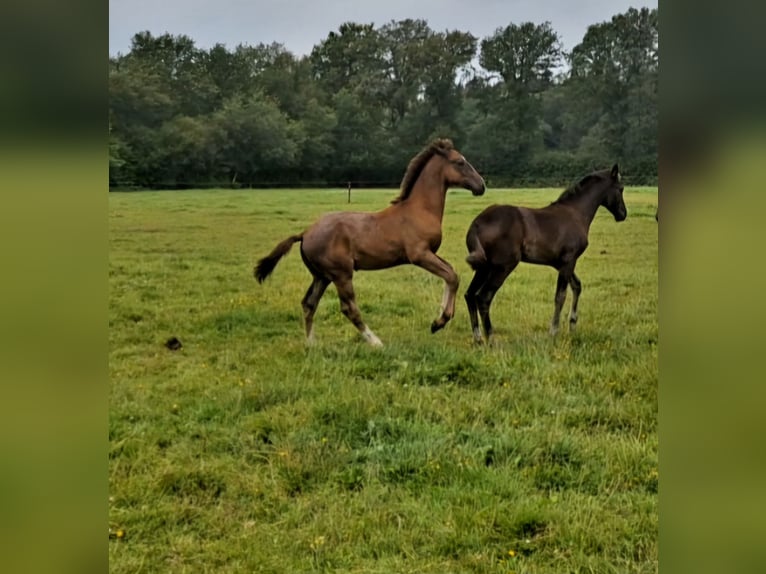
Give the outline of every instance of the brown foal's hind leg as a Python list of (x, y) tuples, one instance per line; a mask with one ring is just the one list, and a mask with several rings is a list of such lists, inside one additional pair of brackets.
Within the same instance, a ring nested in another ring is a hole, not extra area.
[(304, 314), (307, 343), (313, 343), (314, 339), (313, 326), (313, 318), (319, 302), (329, 284), (329, 281), (321, 277), (314, 276), (313, 282), (308, 289), (302, 301), (302, 306)]
[(364, 323), (361, 317), (361, 314), (355, 302), (355, 296), (352, 281), (352, 276), (348, 275), (334, 280), (340, 300), (341, 310), (344, 315), (349, 319), (360, 332), (367, 342), (374, 346), (379, 347), (383, 345), (381, 341)]
[(432, 322), (431, 331), (433, 333), (443, 328), (450, 319), (454, 316), (456, 295), (459, 285), (459, 277), (449, 263), (431, 251), (425, 251), (416, 257), (411, 259), (414, 264), (445, 280), (445, 287), (441, 307), (440, 316)]
[(575, 329), (578, 317), (577, 310), (579, 297), (581, 293), (582, 289), (581, 283), (578, 277), (572, 272), (569, 283), (573, 293), (573, 299), (569, 319), (570, 332), (574, 331)]
[(558, 275), (555, 299), (555, 307), (553, 316), (550, 327), (550, 334), (554, 336), (557, 334), (559, 327), (561, 310), (566, 299), (566, 291), (571, 273), (560, 270)]
[(479, 311), (483, 325), (486, 339), (488, 344), (491, 343), (493, 330), (490, 318), (489, 311), (492, 302), (495, 295), (513, 269), (517, 266), (517, 262), (505, 267), (499, 266), (491, 266), (489, 276), (478, 295), (478, 305)]
[(487, 278), (487, 266), (480, 266), (475, 272), (474, 276), (464, 296), (468, 310), (474, 341), (477, 344), (484, 344), (479, 325), (477, 301), (477, 295), (485, 283)]

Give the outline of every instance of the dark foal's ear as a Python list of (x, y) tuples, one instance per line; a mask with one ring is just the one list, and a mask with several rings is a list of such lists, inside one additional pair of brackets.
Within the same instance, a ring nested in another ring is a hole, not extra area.
[(619, 173), (618, 164), (614, 164), (614, 165), (611, 171), (611, 175), (612, 179), (617, 180), (619, 175)]

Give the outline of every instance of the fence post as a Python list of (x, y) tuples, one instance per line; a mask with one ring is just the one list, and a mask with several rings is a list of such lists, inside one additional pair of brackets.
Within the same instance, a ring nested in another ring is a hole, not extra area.
[(347, 203), (351, 204), (351, 183), (349, 180), (347, 184), (348, 186), (348, 198)]

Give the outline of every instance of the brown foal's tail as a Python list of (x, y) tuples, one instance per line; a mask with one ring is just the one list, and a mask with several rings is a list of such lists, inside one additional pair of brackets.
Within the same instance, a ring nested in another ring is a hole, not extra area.
[(254, 275), (258, 282), (262, 283), (272, 272), (281, 258), (289, 252), (293, 243), (301, 241), (303, 237), (303, 232), (289, 237), (278, 244), (269, 255), (263, 258), (259, 261), (254, 269)]
[(475, 225), (471, 225), (466, 237), (466, 243), (469, 253), (466, 259), (472, 269), (476, 270), (480, 266), (487, 262), (486, 254), (480, 242), (478, 235), (478, 230)]

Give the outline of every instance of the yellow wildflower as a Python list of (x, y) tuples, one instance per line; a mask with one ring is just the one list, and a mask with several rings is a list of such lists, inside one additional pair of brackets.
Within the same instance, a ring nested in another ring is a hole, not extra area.
[(323, 536), (317, 536), (314, 540), (310, 545), (311, 550), (316, 552), (317, 551), (325, 544), (325, 537)]

